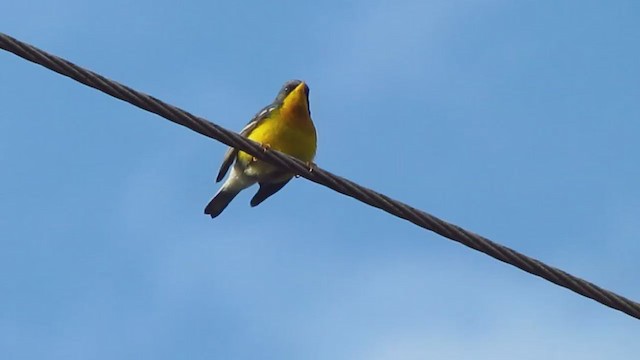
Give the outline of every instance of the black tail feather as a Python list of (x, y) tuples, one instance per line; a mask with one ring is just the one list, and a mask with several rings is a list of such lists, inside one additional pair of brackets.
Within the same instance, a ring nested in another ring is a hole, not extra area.
[(227, 190), (223, 188), (218, 192), (208, 204), (205, 209), (203, 213), (210, 215), (213, 219), (222, 213), (222, 212), (235, 197), (239, 192)]

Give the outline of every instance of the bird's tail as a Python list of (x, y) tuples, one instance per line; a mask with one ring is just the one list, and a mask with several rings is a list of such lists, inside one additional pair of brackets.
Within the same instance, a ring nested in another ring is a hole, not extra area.
[(222, 212), (241, 190), (230, 189), (224, 186), (223, 186), (207, 205), (203, 213), (210, 215), (213, 219), (222, 213)]

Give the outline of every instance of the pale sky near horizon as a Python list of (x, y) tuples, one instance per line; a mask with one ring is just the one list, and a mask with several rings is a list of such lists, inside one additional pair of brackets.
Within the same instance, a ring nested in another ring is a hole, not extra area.
[[(5, 359), (599, 359), (633, 359), (640, 351), (640, 321), (300, 178), (256, 208), (248, 207), (255, 188), (242, 193), (218, 219), (203, 216), (202, 210), (218, 187), (214, 180), (225, 146), (0, 50), (0, 358)], [(283, 82), (296, 77), (309, 83), (311, 110), (319, 134), (318, 165), (630, 298), (640, 301), (640, 165), (640, 44), (640, 3), (629, 1), (518, 2), (514, 1), (273, 1), (217, 2), (123, 1), (95, 2), (42, 0), (5, 3), (0, 14), (1, 31), (231, 129), (240, 130), (254, 113), (273, 99)]]

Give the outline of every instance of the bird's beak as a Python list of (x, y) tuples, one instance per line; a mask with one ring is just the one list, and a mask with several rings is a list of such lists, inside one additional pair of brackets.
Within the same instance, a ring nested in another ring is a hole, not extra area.
[(303, 109), (307, 110), (308, 108), (307, 102), (308, 102), (307, 90), (307, 85), (303, 82), (299, 83), (295, 89), (288, 95), (284, 102), (283, 106), (286, 108), (296, 108)]
[(305, 82), (301, 82), (294, 90), (297, 96), (305, 96), (306, 98), (306, 93), (305, 88), (306, 90), (307, 86)]

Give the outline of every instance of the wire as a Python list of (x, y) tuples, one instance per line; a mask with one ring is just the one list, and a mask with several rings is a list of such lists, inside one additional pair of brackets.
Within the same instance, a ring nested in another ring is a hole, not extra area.
[(640, 319), (640, 304), (608, 290), (504, 246), (410, 206), (317, 167), (310, 169), (302, 162), (285, 154), (271, 150), (266, 151), (257, 143), (208, 121), (162, 101), (104, 77), (0, 32), (0, 48), (96, 89), (204, 135), (246, 152), (256, 157), (322, 185), (419, 226), (537, 276), (631, 316)]

